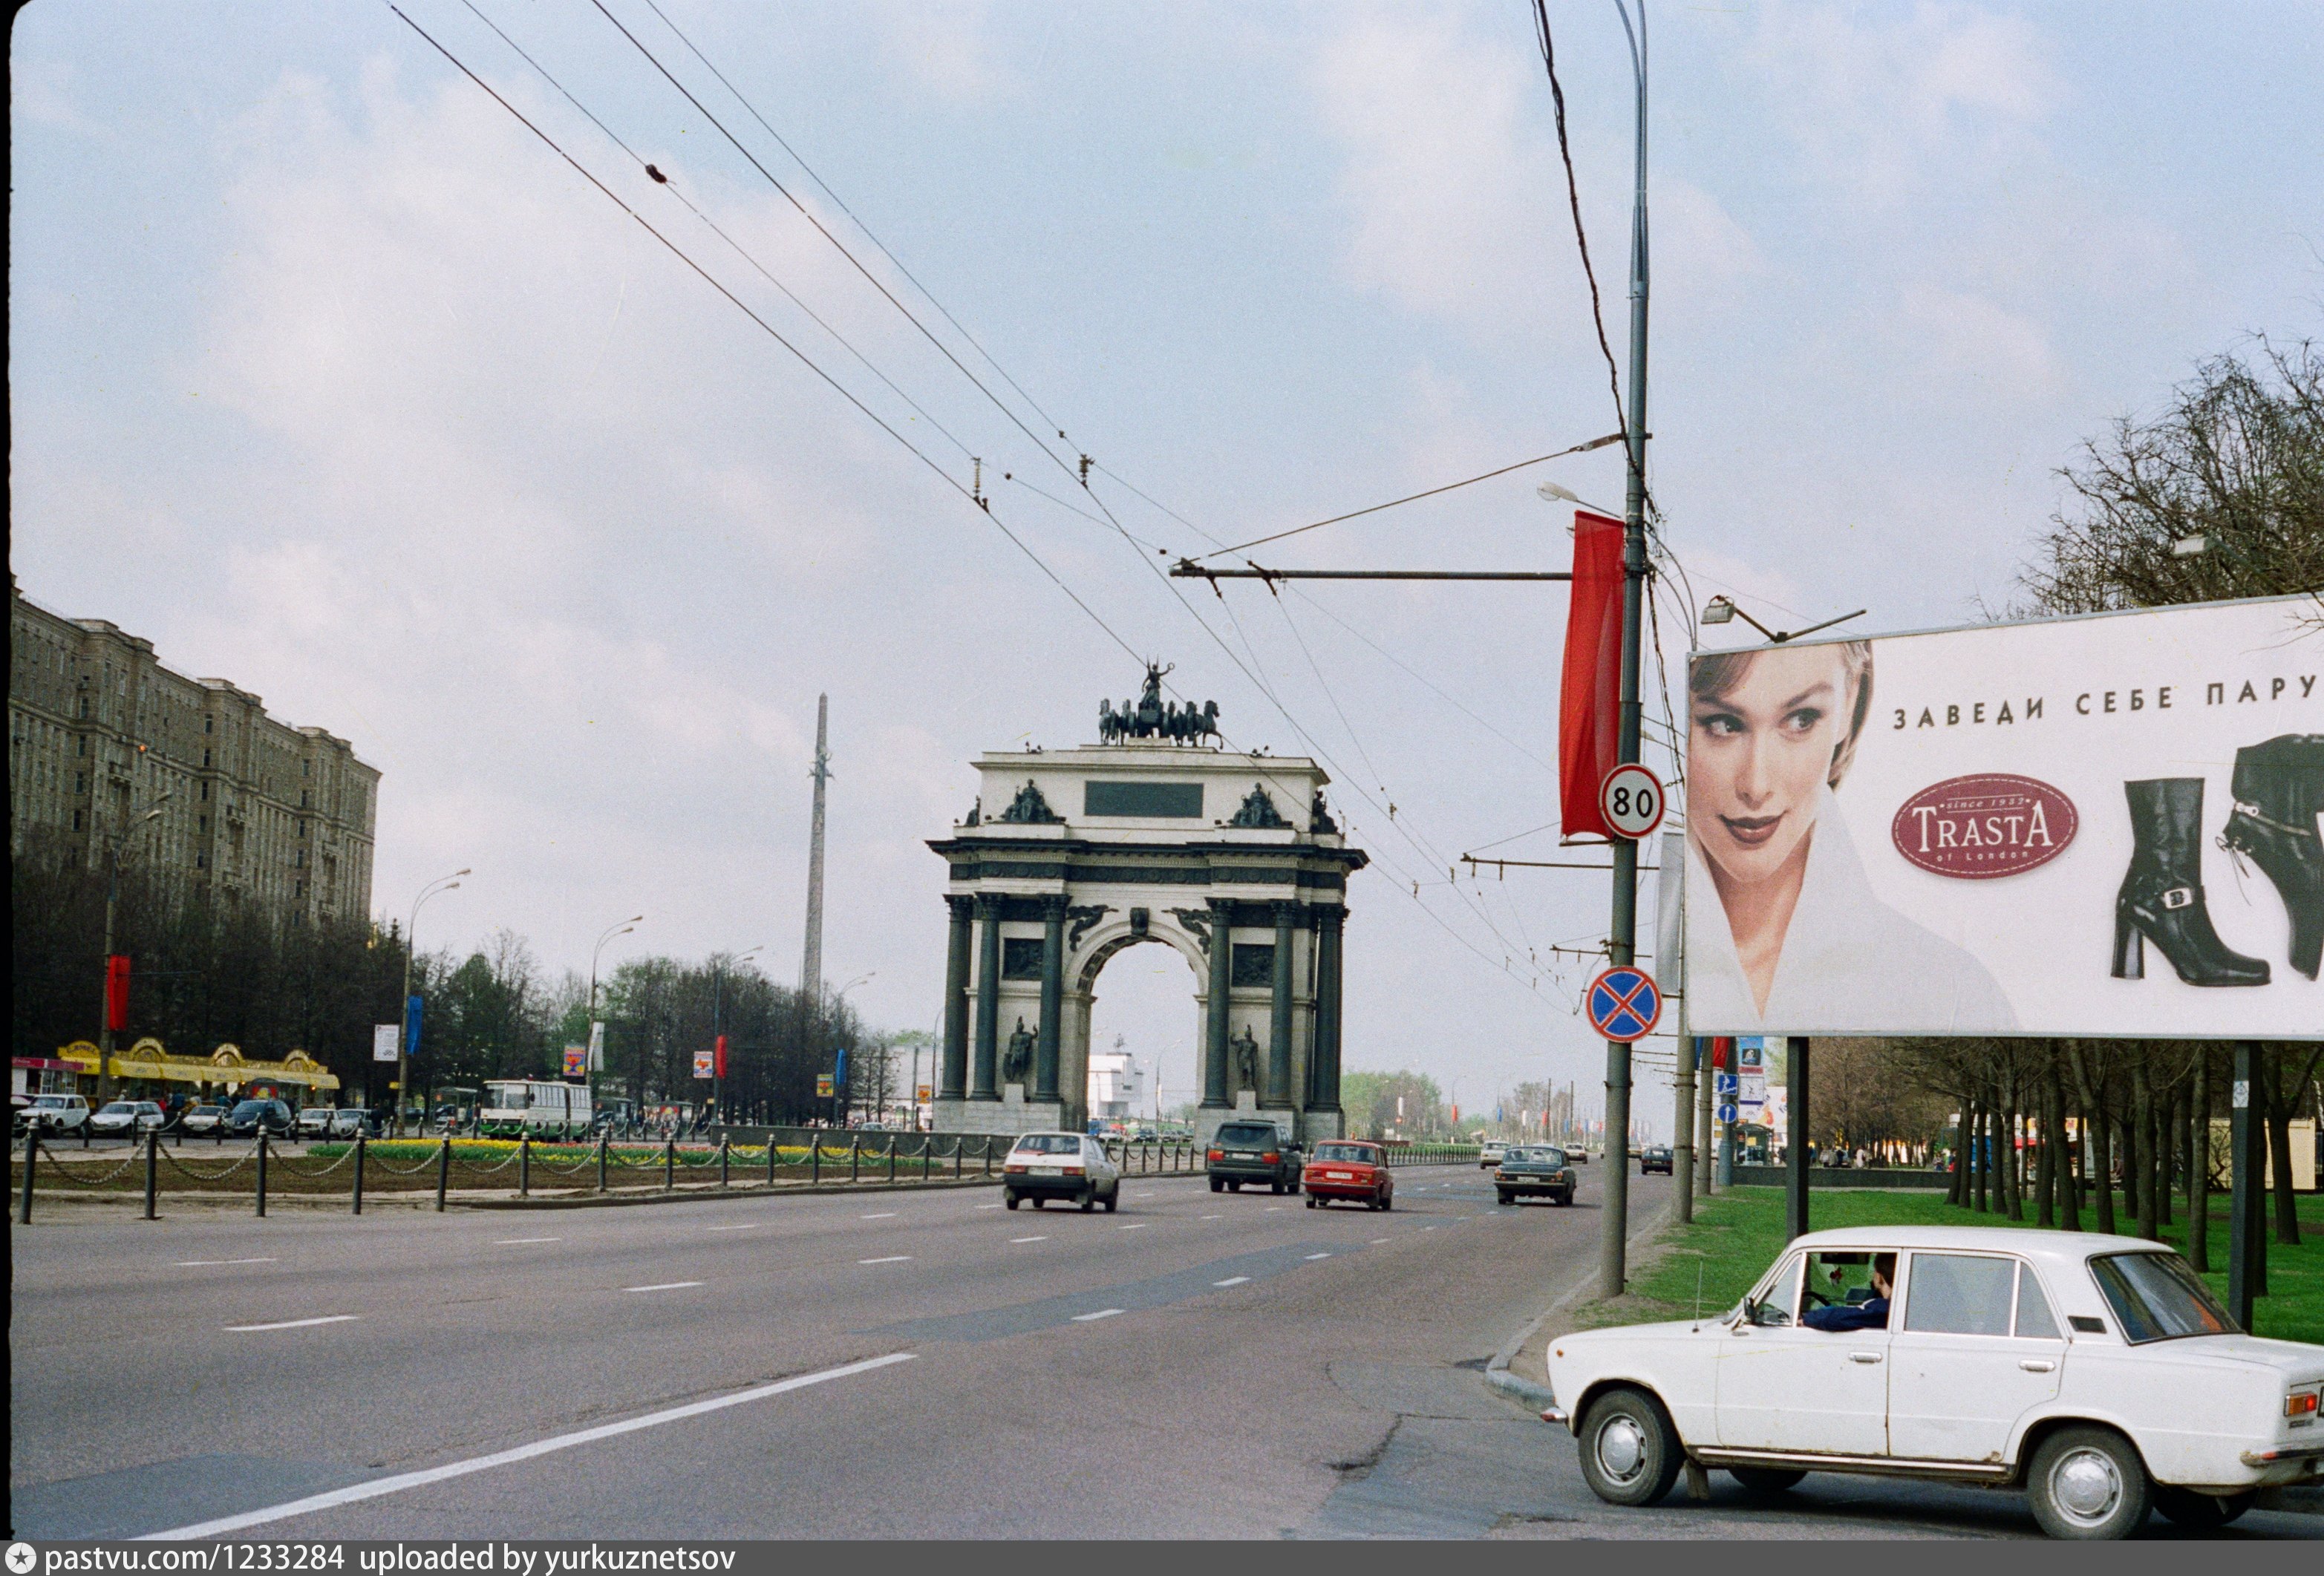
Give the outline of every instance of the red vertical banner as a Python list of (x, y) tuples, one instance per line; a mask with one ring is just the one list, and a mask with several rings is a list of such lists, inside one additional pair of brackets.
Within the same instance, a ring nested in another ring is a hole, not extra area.
[(1563, 841), (1593, 834), (1610, 840), (1615, 834), (1606, 824), (1599, 803), (1600, 783), (1618, 762), (1622, 623), (1624, 524), (1590, 511), (1576, 511), (1571, 603), (1566, 634), (1561, 691), (1559, 770)]
[(727, 1074), (727, 1065), (728, 1037), (721, 1033), (715, 1039), (715, 1075), (723, 1080)]
[(1711, 1066), (1714, 1071), (1732, 1071), (1734, 1039), (1730, 1037), (1716, 1037), (1711, 1040)]
[(127, 1028), (131, 965), (131, 957), (123, 954), (107, 956), (106, 976), (106, 1028), (113, 1032)]

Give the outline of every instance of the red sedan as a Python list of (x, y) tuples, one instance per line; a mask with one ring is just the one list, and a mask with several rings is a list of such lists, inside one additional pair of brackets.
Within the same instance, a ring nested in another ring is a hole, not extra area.
[(1308, 1209), (1314, 1209), (1338, 1198), (1362, 1203), (1376, 1211), (1392, 1210), (1394, 1182), (1383, 1148), (1374, 1142), (1357, 1140), (1333, 1140), (1317, 1144), (1301, 1175)]

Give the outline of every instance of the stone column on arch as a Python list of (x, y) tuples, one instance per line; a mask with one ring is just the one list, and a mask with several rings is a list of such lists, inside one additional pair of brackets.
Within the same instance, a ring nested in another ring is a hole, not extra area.
[(939, 1098), (956, 1101), (965, 1097), (968, 1063), (969, 1005), (967, 998), (973, 939), (973, 899), (964, 895), (949, 895), (946, 899), (949, 914), (945, 993), (944, 1006), (944, 1058), (940, 1074)]
[(1270, 1026), (1264, 1104), (1274, 1108), (1292, 1105), (1291, 1076), (1293, 1008), (1292, 943), (1298, 905), (1291, 900), (1277, 900), (1271, 906), (1274, 931)]
[(1039, 901), (1044, 930), (1040, 986), (1040, 1017), (1037, 1039), (1034, 1100), (1056, 1101), (1059, 1098), (1060, 1038), (1063, 1004), (1064, 925), (1067, 899), (1061, 894), (1043, 897)]
[(1231, 938), (1233, 905), (1231, 899), (1210, 899), (1208, 904), (1211, 926), (1206, 1032), (1205, 1036), (1203, 1108), (1230, 1108), (1235, 1103), (1230, 1091), (1229, 1046), (1231, 980)]
[(1318, 961), (1313, 1057), (1315, 1065), (1310, 1110), (1325, 1112), (1340, 1111), (1342, 933), (1346, 910), (1340, 906), (1330, 906), (1318, 908)]
[(998, 1101), (998, 1026), (1002, 951), (1001, 929), (1001, 901), (998, 896), (980, 894), (975, 900), (976, 917), (981, 934), (976, 1017), (969, 1099), (975, 1101)]

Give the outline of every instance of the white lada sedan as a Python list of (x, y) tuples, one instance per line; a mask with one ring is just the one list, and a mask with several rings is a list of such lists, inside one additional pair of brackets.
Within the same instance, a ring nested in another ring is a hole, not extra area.
[(1559, 1404), (1543, 1415), (1575, 1432), (1584, 1477), (1601, 1499), (1646, 1506), (1666, 1496), (1683, 1470), (1722, 1467), (1749, 1489), (1780, 1493), (1816, 1470), (2023, 1488), (2044, 1532), (2064, 1539), (2126, 1537), (2155, 1509), (2183, 1526), (2214, 1527), (2240, 1516), (2264, 1487), (2324, 1480), (2324, 1424), (2318, 1422), (2324, 1348), (2243, 1334), (2178, 1254), (2143, 1239), (2003, 1229), (1921, 1228), (1826, 1231), (1802, 1236), (1737, 1307), (1701, 1320), (1576, 1332), (1552, 1341), (1547, 1369)]

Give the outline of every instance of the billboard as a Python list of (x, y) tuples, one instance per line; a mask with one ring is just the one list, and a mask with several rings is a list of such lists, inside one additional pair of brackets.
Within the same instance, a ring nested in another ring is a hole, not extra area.
[(373, 1055), (375, 1063), (395, 1064), (399, 1058), (400, 1026), (392, 1023), (375, 1025)]
[(2017, 1036), (2324, 1039), (2324, 602), (2312, 594), (1694, 654), (1689, 661), (1682, 1008), (1688, 1034)]
[(715, 1058), (714, 1052), (707, 1050), (699, 1050), (693, 1053), (693, 1077), (697, 1080), (710, 1080), (715, 1075)]

